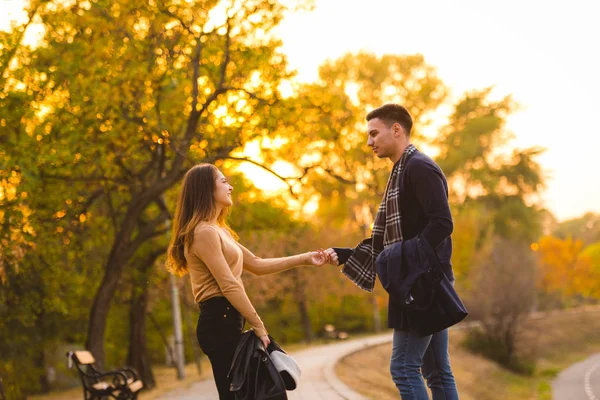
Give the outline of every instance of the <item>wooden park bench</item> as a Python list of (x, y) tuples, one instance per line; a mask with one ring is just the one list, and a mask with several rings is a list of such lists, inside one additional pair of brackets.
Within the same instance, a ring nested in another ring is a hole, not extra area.
[(143, 387), (143, 382), (139, 380), (135, 371), (129, 368), (122, 368), (106, 372), (99, 371), (95, 365), (95, 360), (92, 354), (88, 351), (74, 351), (66, 353), (69, 363), (69, 369), (74, 364), (78, 371), (83, 387), (85, 400), (103, 400), (109, 398), (121, 400), (136, 400), (139, 392)]

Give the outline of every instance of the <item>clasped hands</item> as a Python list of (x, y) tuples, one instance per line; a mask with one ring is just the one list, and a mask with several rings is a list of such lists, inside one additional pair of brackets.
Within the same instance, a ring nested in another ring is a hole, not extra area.
[(310, 252), (311, 261), (312, 265), (317, 266), (322, 266), (326, 264), (336, 265), (335, 266), (339, 265), (338, 255), (331, 247), (325, 250), (321, 248), (317, 251)]

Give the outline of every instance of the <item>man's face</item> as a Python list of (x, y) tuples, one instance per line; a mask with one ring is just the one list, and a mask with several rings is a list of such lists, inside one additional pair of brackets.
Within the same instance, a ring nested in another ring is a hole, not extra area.
[(374, 154), (381, 158), (392, 157), (397, 152), (398, 142), (398, 135), (394, 133), (401, 129), (400, 125), (396, 123), (389, 127), (383, 121), (378, 118), (369, 120), (367, 126), (368, 140), (367, 144), (373, 149)]

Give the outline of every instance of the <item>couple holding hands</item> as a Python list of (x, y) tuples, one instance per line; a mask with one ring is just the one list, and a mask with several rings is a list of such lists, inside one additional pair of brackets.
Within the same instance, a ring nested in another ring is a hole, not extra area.
[[(266, 347), (269, 343), (268, 333), (246, 293), (241, 278), (243, 270), (259, 275), (272, 274), (303, 265), (316, 266), (343, 264), (342, 273), (364, 290), (372, 291), (375, 283), (375, 258), (389, 245), (421, 235), (436, 252), (447, 280), (454, 281), (450, 260), (452, 251), (451, 235), (453, 226), (448, 200), (448, 187), (444, 174), (431, 158), (420, 152), (409, 142), (413, 123), (409, 112), (402, 105), (386, 104), (372, 111), (366, 116), (368, 144), (378, 158), (389, 158), (394, 164), (375, 219), (371, 238), (365, 239), (354, 248), (330, 248), (286, 257), (261, 259), (239, 243), (236, 234), (226, 224), (227, 211), (232, 204), (232, 187), (222, 173), (213, 164), (201, 164), (193, 167), (186, 173), (178, 200), (174, 222), (172, 239), (168, 252), (168, 267), (171, 272), (181, 275), (189, 272), (194, 297), (200, 308), (197, 331), (199, 345), (210, 360), (220, 400), (234, 399), (227, 376), (246, 320)], [(415, 333), (403, 321), (397, 305), (390, 299), (388, 324), (394, 331), (390, 371), (402, 399), (429, 399), (423, 380), (425, 376), (434, 399), (459, 399), (448, 355), (448, 329), (424, 336)]]

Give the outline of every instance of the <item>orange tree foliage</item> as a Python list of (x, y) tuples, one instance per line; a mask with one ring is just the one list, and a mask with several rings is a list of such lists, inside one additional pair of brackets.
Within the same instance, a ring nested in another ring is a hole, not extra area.
[(567, 297), (577, 295), (588, 297), (599, 297), (600, 273), (598, 266), (598, 243), (585, 248), (583, 241), (570, 237), (566, 239), (561, 239), (551, 236), (543, 236), (539, 242), (539, 266), (540, 270), (539, 283), (541, 290), (548, 292), (557, 292)]

